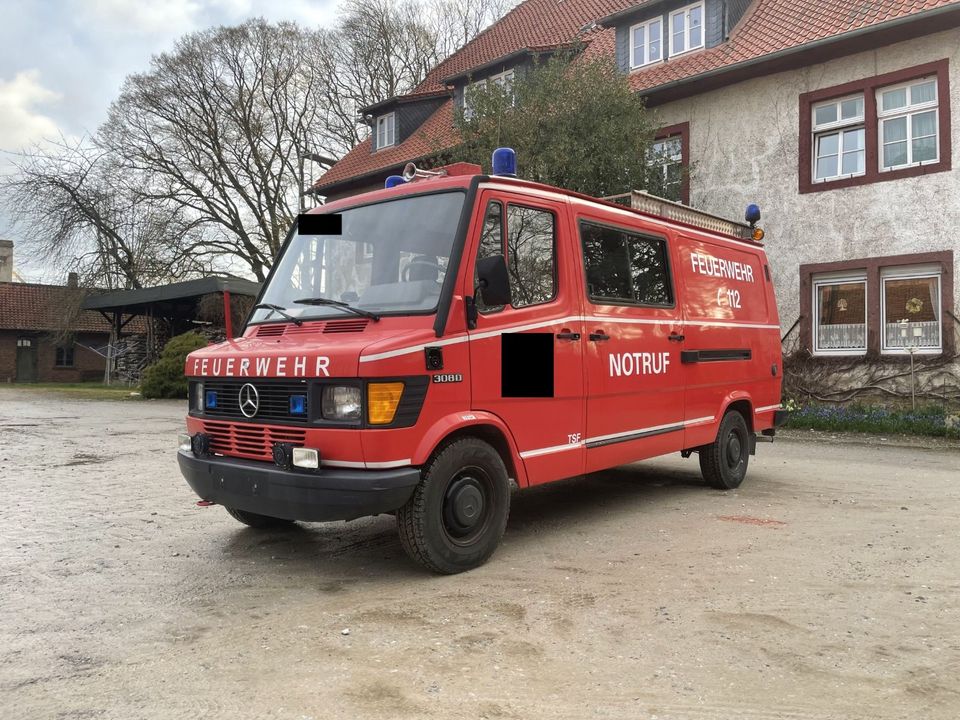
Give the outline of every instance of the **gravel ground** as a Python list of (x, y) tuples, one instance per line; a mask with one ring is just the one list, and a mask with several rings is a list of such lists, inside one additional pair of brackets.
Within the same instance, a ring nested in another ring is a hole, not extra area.
[(198, 508), (175, 463), (174, 447), (183, 412), (182, 403), (88, 401), (0, 388), (0, 469), (6, 501), (0, 509), (0, 712), (3, 719), (76, 718), (589, 718), (913, 718), (955, 720), (960, 714), (960, 554), (956, 550), (960, 503), (960, 452), (956, 443), (907, 444), (803, 433), (761, 447), (742, 490), (724, 494), (702, 486), (695, 461), (671, 457), (517, 494), (504, 544), (486, 567), (453, 578), (427, 575), (403, 556), (390, 516), (264, 533), (241, 527), (219, 507)]

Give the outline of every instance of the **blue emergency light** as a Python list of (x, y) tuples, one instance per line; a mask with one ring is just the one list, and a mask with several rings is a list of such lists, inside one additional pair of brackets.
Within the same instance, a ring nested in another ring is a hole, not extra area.
[(213, 391), (206, 391), (205, 396), (205, 407), (208, 409), (217, 409), (217, 392)]
[(745, 218), (752, 228), (761, 218), (761, 212), (760, 207), (756, 204), (749, 204), (746, 209)]
[(515, 152), (512, 148), (502, 147), (493, 151), (492, 158), (492, 174), (496, 176), (501, 176), (516, 177), (517, 165)]
[(291, 395), (289, 399), (289, 406), (290, 414), (297, 415), (306, 415), (306, 395)]
[(396, 175), (391, 175), (386, 178), (385, 184), (385, 188), (388, 189), (395, 187), (399, 185), (405, 184), (406, 180), (402, 176)]

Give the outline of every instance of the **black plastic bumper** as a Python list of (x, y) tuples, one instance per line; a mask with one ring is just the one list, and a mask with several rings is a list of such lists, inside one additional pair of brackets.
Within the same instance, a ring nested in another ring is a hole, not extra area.
[(199, 458), (180, 449), (178, 459), (181, 471), (190, 486), (202, 499), (233, 508), (277, 518), (308, 521), (346, 520), (394, 511), (406, 503), (420, 479), (419, 469), (410, 467), (385, 470), (322, 469), (317, 473), (285, 471), (265, 463), (213, 456)]
[(774, 412), (773, 425), (776, 429), (782, 426), (788, 421), (790, 415), (790, 411), (781, 409)]

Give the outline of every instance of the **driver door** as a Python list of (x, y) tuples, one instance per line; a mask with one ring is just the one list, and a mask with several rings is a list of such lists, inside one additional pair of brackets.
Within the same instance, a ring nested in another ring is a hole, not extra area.
[(579, 302), (580, 286), (575, 264), (566, 203), (518, 194), (488, 191), (479, 196), (484, 218), (473, 234), (467, 276), (471, 285), (463, 291), (472, 296), (478, 283), (475, 267), (477, 259), (503, 253), (510, 279), (511, 304), (489, 308), (477, 297), (477, 324), (469, 331), (470, 341), (472, 408), (497, 414), (511, 430), (532, 485), (581, 474), (584, 467), (585, 398), (584, 394), (583, 331)]

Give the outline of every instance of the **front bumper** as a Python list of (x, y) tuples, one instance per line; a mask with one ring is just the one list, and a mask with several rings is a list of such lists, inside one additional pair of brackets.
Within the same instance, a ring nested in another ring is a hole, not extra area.
[(190, 486), (202, 499), (229, 507), (272, 517), (294, 520), (319, 521), (345, 520), (394, 511), (406, 503), (420, 480), (420, 469), (411, 467), (384, 470), (324, 469), (316, 473), (285, 471), (266, 463), (216, 456), (195, 457), (191, 452), (178, 450), (178, 462), (182, 473)]

